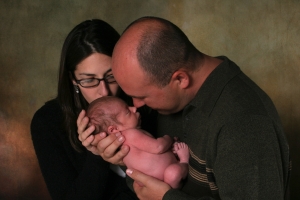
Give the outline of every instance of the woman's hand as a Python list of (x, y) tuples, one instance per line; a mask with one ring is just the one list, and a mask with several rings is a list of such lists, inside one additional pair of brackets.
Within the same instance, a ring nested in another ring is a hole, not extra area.
[(92, 134), (95, 129), (95, 127), (94, 126), (90, 126), (88, 129), (87, 127), (89, 120), (89, 119), (86, 115), (85, 117), (86, 112), (83, 110), (82, 110), (79, 115), (77, 120), (77, 124), (78, 130), (77, 129), (79, 139), (82, 143), (83, 146), (87, 148), (87, 150), (91, 151), (92, 153), (96, 155), (100, 155), (100, 153), (98, 151), (97, 146), (98, 142), (106, 136), (106, 134), (105, 133), (94, 135)]
[(120, 165), (124, 165), (123, 159), (129, 151), (129, 147), (125, 145), (121, 146), (125, 140), (124, 136), (121, 135), (121, 133), (112, 134), (108, 135), (104, 132), (94, 135), (92, 133), (95, 129), (94, 125), (87, 128), (89, 118), (84, 114), (86, 114), (84, 110), (82, 110), (79, 115), (77, 120), (78, 132), (78, 137), (84, 147), (85, 147), (95, 155), (100, 155), (104, 160), (113, 164)]
[[(127, 155), (129, 151), (129, 147), (125, 145), (121, 145), (123, 144), (125, 140), (124, 136), (121, 135), (121, 133), (117, 133), (115, 134), (111, 134), (104, 138), (99, 141), (97, 147), (99, 154), (104, 160), (113, 164), (118, 165), (124, 165), (123, 160), (123, 158)], [(102, 134), (101, 132), (100, 135)]]

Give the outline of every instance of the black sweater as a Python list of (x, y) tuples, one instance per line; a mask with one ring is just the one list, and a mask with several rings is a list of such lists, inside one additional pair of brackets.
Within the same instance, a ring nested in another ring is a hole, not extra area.
[(86, 150), (85, 152), (79, 153), (73, 149), (69, 141), (67, 134), (62, 127), (63, 116), (61, 108), (56, 100), (53, 100), (48, 102), (37, 111), (34, 116), (31, 123), (31, 134), (34, 147), (43, 176), (52, 199), (109, 199), (135, 199), (134, 195), (128, 188), (124, 179), (118, 176), (109, 169), (109, 164), (103, 160), (100, 156), (97, 156)]

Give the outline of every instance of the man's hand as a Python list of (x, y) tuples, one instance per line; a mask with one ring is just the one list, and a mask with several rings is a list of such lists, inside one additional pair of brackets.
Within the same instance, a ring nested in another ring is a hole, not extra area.
[(100, 155), (104, 160), (113, 164), (120, 165), (124, 165), (123, 158), (128, 154), (129, 150), (129, 146), (121, 146), (125, 140), (124, 136), (121, 135), (121, 133), (107, 135), (104, 131), (95, 135), (92, 134), (95, 129), (94, 125), (87, 128), (89, 118), (84, 114), (86, 114), (84, 110), (82, 110), (79, 115), (77, 121), (78, 133), (78, 137), (84, 147), (85, 147), (95, 155)]
[(155, 178), (142, 173), (136, 170), (126, 169), (126, 174), (134, 180), (133, 187), (139, 199), (144, 200), (161, 200), (166, 192), (172, 188), (167, 184), (166, 183)]

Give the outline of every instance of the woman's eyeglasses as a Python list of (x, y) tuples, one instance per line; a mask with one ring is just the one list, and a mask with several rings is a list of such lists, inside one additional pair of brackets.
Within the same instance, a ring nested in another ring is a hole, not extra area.
[(108, 84), (116, 83), (116, 81), (113, 75), (109, 75), (102, 78), (91, 78), (87, 79), (75, 80), (77, 84), (78, 84), (85, 88), (94, 87), (99, 85), (101, 81), (103, 81)]

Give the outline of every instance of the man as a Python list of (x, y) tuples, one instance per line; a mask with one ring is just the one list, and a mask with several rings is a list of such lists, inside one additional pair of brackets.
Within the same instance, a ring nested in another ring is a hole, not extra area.
[[(158, 122), (158, 137), (165, 134), (178, 137), (189, 146), (191, 157), (189, 163), (189, 175), (187, 181), (181, 190), (176, 190), (162, 182), (132, 169), (127, 169), (127, 173), (134, 181), (133, 186), (135, 191), (140, 199), (283, 199), (287, 190), (289, 173), (289, 149), (278, 114), (270, 98), (253, 82), (243, 73), (237, 65), (225, 57), (213, 57), (203, 54), (194, 47), (182, 31), (168, 20), (152, 17), (145, 17), (137, 20), (128, 26), (115, 47), (112, 59), (112, 71), (119, 85), (133, 100), (135, 107), (146, 105), (159, 112)], [(125, 138), (120, 135), (115, 136), (111, 135), (97, 140), (99, 154), (106, 160), (112, 163), (121, 164), (124, 157), (130, 149), (123, 148), (115, 153)]]

